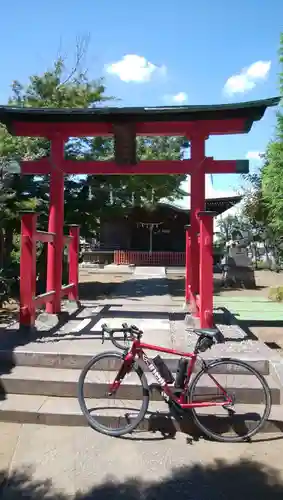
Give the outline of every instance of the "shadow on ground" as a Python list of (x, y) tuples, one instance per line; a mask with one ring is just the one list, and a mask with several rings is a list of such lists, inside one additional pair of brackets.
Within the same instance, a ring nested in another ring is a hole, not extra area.
[[(49, 337), (53, 335), (70, 320), (74, 318), (83, 308), (79, 308), (74, 314), (67, 315), (63, 313), (59, 316), (59, 320), (55, 327), (47, 331), (39, 331), (35, 329), (25, 332), (19, 331), (17, 327), (13, 328), (13, 324), (18, 320), (18, 307), (11, 308), (8, 303), (7, 307), (0, 310), (0, 348), (1, 352), (0, 365), (0, 401), (6, 399), (6, 393), (1, 380), (1, 375), (10, 374), (15, 366), (14, 351), (15, 347), (27, 345), (31, 342), (44, 341), (45, 336)], [(124, 278), (117, 274), (112, 280), (104, 282), (94, 280), (80, 283), (79, 286), (79, 294), (82, 300), (86, 299), (93, 300), (97, 300), (102, 299), (114, 292), (117, 287), (122, 283)], [(11, 325), (8, 330), (6, 325)]]
[(109, 477), (108, 480), (84, 492), (78, 492), (74, 495), (66, 495), (61, 492), (57, 492), (49, 479), (42, 481), (32, 479), (30, 470), (15, 470), (9, 476), (7, 471), (0, 471), (0, 480), (2, 484), (0, 495), (1, 500), (20, 500), (24, 499), (37, 500), (47, 499), (52, 500), (156, 500), (170, 500), (175, 497), (179, 500), (218, 500), (222, 499), (237, 500), (250, 500), (254, 499), (261, 500), (283, 500), (283, 482), (275, 468), (265, 466), (261, 463), (244, 460), (230, 464), (219, 460), (208, 466), (196, 465), (173, 470), (171, 476), (153, 482), (134, 479), (119, 482), (114, 478)]
[[(17, 328), (0, 328), (0, 348), (1, 352), (0, 373), (0, 401), (6, 398), (5, 390), (1, 381), (1, 375), (10, 373), (15, 366), (14, 349), (19, 346), (23, 346), (31, 342), (41, 342), (50, 341), (50, 337), (54, 336), (54, 342), (64, 339), (70, 340), (69, 332), (56, 334), (68, 321), (77, 318), (78, 313), (82, 311), (83, 307), (70, 315), (63, 313), (59, 316), (59, 320), (53, 328), (46, 330), (35, 330), (27, 332), (19, 332)], [(138, 303), (139, 300), (146, 296), (164, 296), (168, 294), (168, 290), (166, 280), (162, 279), (138, 279), (134, 285), (133, 280), (127, 280), (123, 282), (110, 281), (105, 283), (96, 281), (91, 281), (80, 283), (79, 294), (81, 300), (100, 301), (98, 300), (113, 296), (117, 299), (125, 299), (130, 298)], [(103, 316), (114, 317), (127, 317), (126, 311), (120, 312), (109, 312), (109, 308), (105, 306), (99, 315), (98, 313), (89, 325), (72, 337), (83, 338), (84, 335), (88, 335), (88, 338), (101, 339), (101, 331), (95, 332), (91, 332), (95, 325)], [(145, 311), (141, 313), (136, 313), (136, 318), (143, 317), (152, 318), (161, 316), (151, 312)], [(128, 318), (132, 318), (134, 313), (130, 313)]]
[(89, 300), (109, 295), (114, 295), (115, 299), (120, 298), (130, 298), (133, 300), (138, 300), (146, 296), (161, 296), (169, 294), (167, 283), (167, 281), (162, 278), (156, 278), (146, 279), (138, 278), (136, 279), (127, 280), (118, 284), (114, 282), (104, 283), (90, 282), (80, 283), (79, 292), (80, 299), (89, 299)]
[[(169, 275), (167, 277), (169, 293), (174, 298), (184, 298), (185, 294), (185, 280), (184, 276), (179, 276), (173, 277)], [(226, 292), (231, 292), (240, 291), (244, 289), (236, 286), (223, 287), (222, 283), (222, 279), (216, 274), (214, 277), (214, 295), (219, 295), (223, 292), (228, 293)], [(258, 287), (252, 287), (251, 290), (255, 291), (264, 289), (268, 287), (262, 287), (256, 286)]]
[(79, 296), (81, 300), (94, 299), (104, 298), (111, 294), (115, 293), (118, 288), (124, 281), (120, 280), (116, 281), (103, 282), (94, 280), (92, 281), (79, 282)]

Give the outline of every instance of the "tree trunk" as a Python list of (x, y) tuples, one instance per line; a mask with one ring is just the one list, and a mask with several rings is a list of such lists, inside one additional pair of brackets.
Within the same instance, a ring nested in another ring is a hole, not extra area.
[(265, 240), (264, 245), (266, 261), (269, 271), (271, 269), (272, 263), (269, 256), (269, 247), (267, 243), (266, 242)]
[(254, 263), (254, 268), (257, 269), (258, 269), (258, 265), (257, 250), (256, 245), (253, 241), (251, 244), (252, 256)]
[(11, 255), (13, 248), (13, 228), (8, 226), (5, 230), (5, 265), (8, 266), (10, 265), (11, 261)]
[(1, 270), (4, 266), (4, 250), (5, 246), (4, 241), (4, 236), (3, 229), (4, 228), (0, 227), (0, 268)]
[(278, 274), (280, 271), (280, 257), (278, 249), (276, 245), (274, 245), (273, 248), (273, 252), (275, 264), (275, 270)]

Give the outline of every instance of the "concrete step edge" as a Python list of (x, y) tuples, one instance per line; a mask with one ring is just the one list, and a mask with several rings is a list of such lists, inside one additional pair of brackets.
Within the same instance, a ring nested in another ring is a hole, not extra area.
[[(64, 353), (43, 351), (41, 352), (33, 352), (26, 350), (16, 351), (4, 350), (0, 350), (0, 362), (12, 367), (19, 365), (20, 366), (26, 366), (68, 369), (82, 369), (85, 365), (96, 353), (89, 354), (87, 353), (80, 354), (74, 353)], [(252, 356), (230, 351), (228, 358), (234, 359), (238, 359), (246, 362), (252, 366), (262, 374), (267, 376), (270, 372), (270, 364), (273, 360), (265, 359), (261, 356), (257, 357), (256, 355)], [(164, 357), (164, 360), (171, 371), (177, 370), (177, 364), (180, 358), (175, 356)], [(207, 354), (202, 357), (207, 361), (214, 361), (216, 358), (208, 354)], [(104, 350), (114, 350), (110, 346)]]
[[(78, 401), (74, 398), (45, 398), (38, 396), (31, 396), (11, 395), (7, 400), (0, 403), (0, 421), (5, 422), (28, 423), (59, 426), (87, 426), (88, 424), (79, 407)], [(180, 422), (171, 417), (169, 418), (168, 410), (157, 413), (158, 407), (158, 403), (151, 402), (150, 409), (144, 420), (139, 427), (140, 431), (156, 431), (160, 430), (163, 432), (169, 431), (191, 433), (195, 429), (189, 417), (185, 422)], [(278, 405), (273, 407), (268, 421), (258, 435), (269, 433), (278, 433), (283, 431), (283, 411), (282, 407)], [(109, 421), (113, 417), (113, 424), (116, 417), (105, 416)]]
[[(2, 391), (7, 394), (18, 394), (61, 397), (76, 397), (78, 389), (79, 370), (72, 370), (26, 367), (18, 367), (11, 373), (1, 375)], [(229, 390), (234, 393), (236, 398), (246, 403), (252, 401), (255, 405), (261, 397), (262, 392), (258, 384), (254, 385), (251, 383), (253, 379), (249, 380), (247, 376), (240, 375), (232, 375), (233, 378), (229, 380)], [(109, 382), (115, 376), (115, 372), (97, 371), (90, 372), (85, 384), (85, 393), (86, 397), (99, 398), (103, 398)], [(132, 373), (125, 380), (121, 386), (119, 392), (118, 397), (122, 399), (138, 399), (141, 395), (141, 386), (138, 382), (137, 374)], [(279, 385), (271, 376), (267, 376), (266, 379), (271, 391), (273, 404), (280, 404), (282, 397), (282, 391)], [(198, 390), (202, 394), (215, 393), (215, 386), (213, 382), (208, 379), (202, 380), (202, 384), (198, 384)], [(156, 389), (151, 392), (151, 400), (162, 400), (162, 397)], [(156, 384), (156, 380), (152, 374), (148, 373), (146, 375), (149, 386)], [(217, 380), (225, 385), (225, 374), (217, 374)]]
[[(43, 382), (77, 382), (79, 378), (81, 371), (80, 369), (71, 369), (48, 367), (42, 367), (17, 365), (8, 372), (5, 373), (2, 367), (1, 381), (11, 380)], [(231, 373), (217, 373), (217, 380), (221, 383), (225, 383), (226, 377), (231, 376), (236, 383), (241, 383), (241, 386), (245, 387), (250, 387), (251, 381), (251, 375), (247, 376), (245, 373), (237, 372)], [(108, 379), (109, 380), (114, 378), (116, 370), (108, 370), (102, 369), (100, 370), (90, 370), (87, 375), (89, 383), (98, 383), (103, 382)], [(273, 375), (266, 375), (265, 378), (268, 383), (271, 387), (280, 387), (280, 385)], [(135, 384), (137, 380), (137, 376), (135, 372), (131, 372), (125, 381), (128, 384)], [(156, 380), (153, 374), (148, 371), (146, 375), (149, 384), (155, 382), (156, 384)], [(176, 377), (176, 372), (172, 370), (172, 375)], [(205, 385), (211, 385), (206, 383)]]

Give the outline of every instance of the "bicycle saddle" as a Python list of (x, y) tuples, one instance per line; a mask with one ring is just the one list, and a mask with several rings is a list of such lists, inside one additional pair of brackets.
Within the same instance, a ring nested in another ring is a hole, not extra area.
[(194, 329), (194, 331), (197, 335), (206, 337), (207, 338), (213, 339), (214, 338), (219, 334), (219, 330), (215, 328), (203, 328), (201, 329)]

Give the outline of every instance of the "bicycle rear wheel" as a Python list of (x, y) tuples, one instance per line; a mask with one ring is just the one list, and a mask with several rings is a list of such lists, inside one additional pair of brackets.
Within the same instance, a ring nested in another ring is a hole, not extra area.
[(82, 371), (78, 383), (78, 398), (81, 409), (88, 422), (91, 427), (101, 433), (111, 436), (118, 437), (131, 432), (138, 426), (143, 419), (147, 411), (149, 402), (149, 390), (145, 374), (135, 361), (133, 364), (131, 372), (125, 375), (118, 390), (111, 396), (109, 392), (110, 385), (114, 382), (116, 376), (124, 361), (123, 354), (118, 352), (105, 352), (96, 356), (89, 361)]
[(264, 377), (251, 366), (239, 360), (229, 359), (219, 359), (209, 364), (196, 375), (189, 389), (188, 398), (189, 403), (212, 402), (224, 403), (228, 400), (227, 395), (233, 399), (233, 405), (219, 406), (202, 407), (192, 408), (193, 416), (198, 427), (208, 437), (220, 442), (236, 442), (248, 440), (260, 430), (269, 416), (271, 408), (271, 395), (270, 390)]

